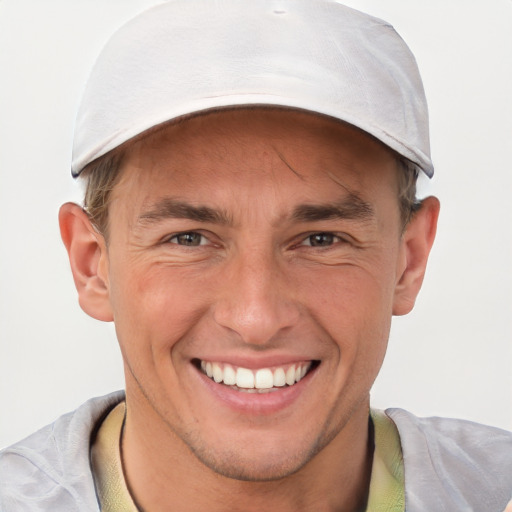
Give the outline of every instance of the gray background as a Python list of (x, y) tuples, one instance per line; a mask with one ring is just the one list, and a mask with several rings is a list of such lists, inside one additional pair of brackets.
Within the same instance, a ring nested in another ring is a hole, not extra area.
[[(394, 320), (387, 360), (373, 390), (373, 404), (382, 408), (392, 406), (405, 407), (420, 415), (446, 415), (466, 418), (512, 429), (512, 248), (511, 210), (512, 62), (512, 2), (508, 0), (347, 0), (347, 4), (391, 21), (416, 55), (424, 79), (431, 115), (433, 157), (437, 174), (432, 182), (422, 181), (422, 194), (436, 193), (443, 203), (439, 231), (423, 290), (412, 314)], [(123, 387), (122, 365), (112, 326), (90, 319), (80, 310), (57, 225), (57, 209), (64, 200), (80, 200), (80, 188), (69, 176), (73, 120), (88, 71), (105, 39), (116, 27), (156, 0), (0, 0), (0, 447), (13, 442), (91, 397)]]

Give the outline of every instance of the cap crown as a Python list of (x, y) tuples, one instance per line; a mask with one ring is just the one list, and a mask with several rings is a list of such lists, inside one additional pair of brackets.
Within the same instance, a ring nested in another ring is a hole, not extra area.
[(114, 34), (101, 53), (91, 73), (77, 118), (73, 154), (72, 171), (75, 176), (90, 162), (154, 126), (188, 114), (219, 108), (249, 105), (272, 105), (302, 109), (338, 118), (362, 129), (413, 162), (429, 176), (434, 173), (430, 157), (427, 106), (422, 84), (414, 57), (404, 42), (388, 23), (329, 0), (171, 0), (147, 10), (126, 24)]

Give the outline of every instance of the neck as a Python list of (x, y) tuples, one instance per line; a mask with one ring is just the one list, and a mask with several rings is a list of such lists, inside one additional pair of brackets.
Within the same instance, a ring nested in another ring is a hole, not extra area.
[(152, 410), (143, 415), (135, 416), (128, 400), (126, 422), (122, 442), (123, 462), (126, 479), (134, 500), (141, 509), (155, 512), (171, 510), (192, 510), (189, 504), (194, 503), (193, 510), (225, 511), (227, 508), (249, 512), (273, 509), (282, 512), (294, 512), (310, 510), (329, 511), (339, 510), (356, 512), (365, 509), (370, 479), (373, 450), (373, 437), (368, 434), (369, 410), (367, 403), (360, 407), (334, 439), (297, 472), (274, 481), (252, 482), (236, 480), (218, 474), (198, 460), (188, 447), (161, 420)]

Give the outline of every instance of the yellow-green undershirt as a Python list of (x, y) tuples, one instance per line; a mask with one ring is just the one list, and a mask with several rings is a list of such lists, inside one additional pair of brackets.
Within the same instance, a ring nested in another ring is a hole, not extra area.
[[(102, 512), (139, 512), (130, 495), (124, 477), (120, 452), (120, 440), (125, 411), (125, 405), (123, 401), (111, 411), (100, 426), (91, 448), (91, 464), (100, 508)], [(405, 505), (404, 492), (404, 475), (403, 462), (399, 435), (395, 425), (382, 411), (372, 410), (371, 417), (374, 428), (374, 443), (375, 447), (368, 501), (366, 512), (404, 512)]]

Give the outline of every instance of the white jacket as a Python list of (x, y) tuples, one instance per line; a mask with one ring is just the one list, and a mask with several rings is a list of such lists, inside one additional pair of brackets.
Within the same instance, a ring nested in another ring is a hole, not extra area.
[[(398, 426), (404, 458), (406, 512), (503, 512), (512, 494), (512, 433), (466, 421), (440, 418), (420, 419), (403, 410), (390, 409), (385, 412)], [(90, 400), (73, 412), (63, 416), (24, 440), (0, 452), (0, 512), (99, 512), (89, 460), (90, 438), (100, 419), (125, 396), (119, 392), (107, 396)]]

